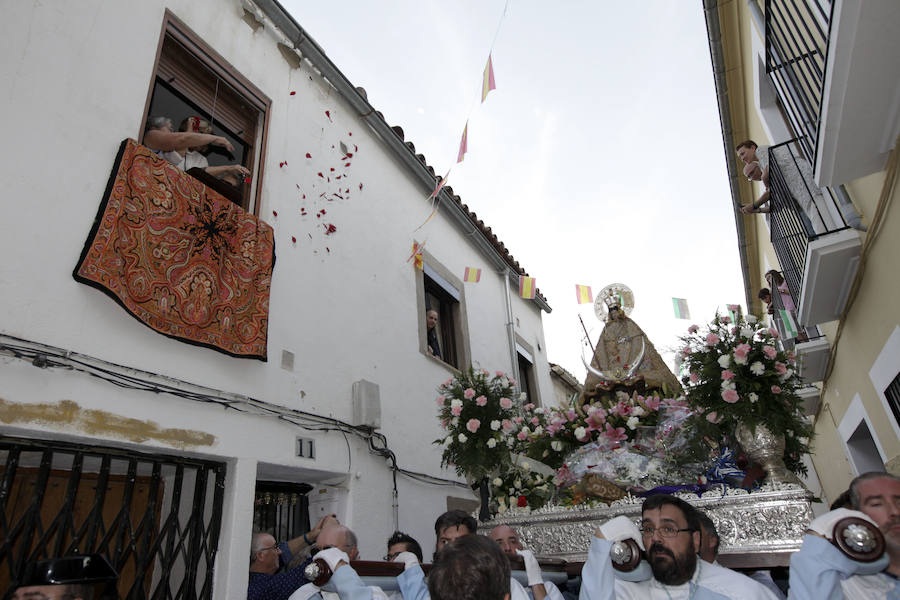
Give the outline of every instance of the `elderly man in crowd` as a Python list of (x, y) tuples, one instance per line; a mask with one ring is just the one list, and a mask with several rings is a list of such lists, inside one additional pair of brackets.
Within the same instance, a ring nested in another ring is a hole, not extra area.
[[(689, 600), (772, 600), (776, 598), (768, 589), (751, 579), (731, 570), (700, 560), (697, 555), (701, 547), (701, 527), (696, 510), (688, 503), (674, 496), (656, 495), (646, 499), (642, 507), (641, 530), (626, 516), (616, 517), (600, 527), (591, 543), (588, 560), (582, 571), (581, 600), (612, 600), (616, 598)], [(641, 548), (646, 550), (653, 577), (640, 581), (627, 581), (615, 576), (610, 555), (613, 543), (632, 538)]]
[(254, 534), (251, 541), (250, 564), (250, 574), (247, 595), (248, 600), (285, 600), (296, 590), (307, 581), (303, 574), (305, 563), (292, 569), (286, 569), (296, 554), (315, 543), (322, 529), (330, 525), (337, 525), (336, 515), (331, 514), (322, 518), (312, 530), (287, 542), (277, 543), (272, 535), (262, 532)]
[(475, 535), (464, 535), (442, 550), (436, 558), (428, 580), (428, 591), (432, 600), (510, 600), (510, 567), (507, 559), (496, 544), (484, 537)]
[(353, 531), (342, 525), (331, 525), (322, 530), (316, 541), (314, 560), (320, 559), (326, 562), (332, 574), (328, 582), (320, 587), (311, 582), (302, 586), (290, 596), (288, 600), (387, 600), (385, 593), (378, 587), (366, 586), (349, 563), (359, 557), (357, 537)]
[[(900, 496), (900, 477), (883, 472), (868, 472), (854, 479), (850, 486), (850, 501), (853, 510), (839, 508), (817, 518), (811, 524), (800, 551), (791, 556), (790, 572), (791, 598), (799, 600), (815, 600), (843, 598), (877, 600), (900, 598)], [(880, 559), (866, 563), (853, 560), (831, 543), (834, 526), (842, 519), (851, 516), (868, 520), (879, 528), (885, 538), (886, 552)]]
[(543, 580), (540, 565), (531, 551), (525, 550), (516, 531), (507, 525), (499, 525), (491, 530), (489, 537), (496, 542), (507, 556), (521, 556), (525, 564), (525, 569), (528, 581), (527, 593), (535, 600), (542, 600), (549, 597), (553, 600), (565, 600), (556, 586), (551, 582)]
[[(434, 557), (435, 563), (440, 558), (441, 552), (456, 540), (465, 536), (474, 534), (477, 530), (477, 523), (472, 516), (461, 510), (451, 510), (439, 516), (435, 523), (436, 547)], [(415, 555), (410, 552), (401, 552), (393, 561), (404, 563), (404, 572), (397, 577), (397, 582), (403, 596), (404, 600), (428, 600), (430, 596), (423, 571)], [(508, 576), (512, 600), (528, 600), (528, 596), (523, 587), (511, 577)]]

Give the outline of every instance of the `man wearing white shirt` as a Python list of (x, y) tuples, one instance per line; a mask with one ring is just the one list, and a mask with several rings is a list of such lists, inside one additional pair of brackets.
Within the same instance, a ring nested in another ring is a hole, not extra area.
[[(656, 495), (646, 499), (643, 505), (640, 531), (626, 516), (617, 517), (600, 526), (591, 542), (588, 559), (583, 568), (580, 600), (646, 599), (656, 600), (776, 600), (772, 592), (755, 581), (736, 572), (704, 561), (697, 556), (701, 540), (700, 525), (696, 510), (689, 503), (674, 496)], [(614, 543), (632, 538), (646, 554), (652, 571), (652, 577), (639, 581), (629, 581), (616, 577), (610, 555)]]

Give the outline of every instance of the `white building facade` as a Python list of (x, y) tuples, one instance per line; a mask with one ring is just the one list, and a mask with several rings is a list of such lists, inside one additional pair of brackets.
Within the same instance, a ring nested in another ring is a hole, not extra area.
[[(516, 373), (536, 403), (553, 397), (541, 319), (547, 300), (518, 297), (519, 264), (447, 187), (440, 192), (437, 214), (418, 232), (432, 208), (427, 198), (438, 180), (432, 171), (368, 103), (297, 24), (274, 2), (153, 0), (140, 2), (7, 2), (2, 32), (4, 191), (0, 246), (6, 259), (0, 267), (0, 486), (7, 523), (0, 536), (14, 564), (59, 553), (98, 551), (112, 556), (123, 579), (150, 594), (160, 586), (194, 585), (197, 597), (238, 598), (246, 591), (249, 541), (264, 512), (284, 527), (305, 490), (311, 518), (331, 511), (358, 533), (362, 559), (379, 560), (395, 526), (417, 538), (429, 556), (434, 518), (448, 508), (448, 497), (475, 499), (452, 472), (440, 469), (439, 427), (434, 399), (438, 385), (466, 365)], [(201, 114), (235, 141), (237, 159), (252, 171), (239, 202), (274, 229), (276, 261), (271, 275), (266, 361), (236, 357), (161, 335), (136, 319), (108, 296), (72, 278), (96, 214), (123, 139), (140, 139), (148, 118), (168, 110), (176, 125), (188, 109)], [(440, 308), (445, 361), (432, 358), (426, 351), (425, 308)], [(424, 242), (423, 271), (408, 260), (413, 241)], [(463, 283), (465, 267), (482, 268), (480, 283)], [(14, 578), (4, 556), (0, 586)], [(270, 495), (260, 494), (256, 482), (270, 483)], [(390, 453), (404, 472), (392, 471)]]

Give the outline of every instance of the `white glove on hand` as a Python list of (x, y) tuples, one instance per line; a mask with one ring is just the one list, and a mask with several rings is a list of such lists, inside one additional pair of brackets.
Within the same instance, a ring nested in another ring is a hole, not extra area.
[(868, 521), (877, 527), (875, 523), (872, 519), (862, 512), (844, 508), (840, 508), (829, 512), (815, 519), (810, 523), (809, 528), (832, 542), (834, 526), (841, 520), (850, 517), (856, 517)]
[(625, 516), (619, 516), (612, 519), (600, 526), (600, 531), (607, 540), (614, 542), (629, 539), (633, 539), (638, 545), (642, 551), (645, 550), (642, 539), (642, 536), (640, 531), (631, 519)]
[(411, 552), (405, 551), (398, 554), (392, 561), (393, 562), (404, 563), (404, 570), (411, 568), (419, 564), (417, 556)]
[(543, 579), (540, 565), (534, 556), (532, 551), (528, 550), (516, 550), (516, 553), (523, 558), (529, 587), (543, 584)]
[(330, 548), (325, 550), (322, 550), (315, 555), (312, 559), (321, 559), (325, 561), (331, 569), (332, 573), (336, 572), (339, 562), (343, 561), (349, 565), (350, 560), (347, 554), (338, 548)]

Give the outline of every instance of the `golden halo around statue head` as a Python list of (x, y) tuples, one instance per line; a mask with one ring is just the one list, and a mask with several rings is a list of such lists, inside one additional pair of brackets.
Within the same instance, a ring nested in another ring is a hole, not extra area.
[(632, 291), (627, 285), (620, 283), (615, 283), (605, 286), (597, 295), (594, 302), (594, 309), (596, 317), (603, 322), (607, 322), (610, 317), (610, 309), (617, 308), (623, 312), (626, 316), (630, 315), (634, 307), (634, 296)]

